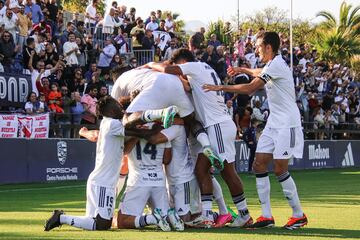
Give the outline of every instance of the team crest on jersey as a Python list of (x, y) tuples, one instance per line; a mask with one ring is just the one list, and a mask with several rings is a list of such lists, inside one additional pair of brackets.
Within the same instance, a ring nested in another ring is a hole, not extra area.
[(272, 80), (271, 76), (265, 73), (264, 73), (260, 75), (260, 79), (261, 78), (267, 82), (270, 82), (268, 81)]
[(61, 141), (57, 142), (57, 154), (59, 162), (62, 165), (64, 165), (66, 161), (67, 155), (67, 143), (64, 141)]

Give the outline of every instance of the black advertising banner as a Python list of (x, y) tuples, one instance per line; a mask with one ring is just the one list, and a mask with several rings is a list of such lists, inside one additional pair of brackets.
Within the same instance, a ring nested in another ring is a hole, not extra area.
[(9, 73), (0, 73), (0, 106), (8, 106), (21, 107), (26, 101), (29, 94), (32, 90), (31, 75), (7, 74)]

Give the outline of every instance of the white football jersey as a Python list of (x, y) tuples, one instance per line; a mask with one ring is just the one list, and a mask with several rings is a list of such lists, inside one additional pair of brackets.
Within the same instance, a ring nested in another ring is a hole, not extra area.
[(128, 156), (128, 160), (129, 172), (127, 183), (128, 186), (165, 186), (166, 181), (164, 172), (163, 167), (163, 159), (165, 148), (171, 148), (171, 143), (169, 142), (155, 145), (148, 143), (145, 139), (140, 139)]
[(155, 81), (161, 74), (160, 72), (157, 72), (150, 69), (133, 69), (122, 74), (116, 81), (112, 89), (111, 94), (112, 97), (118, 100), (120, 97), (129, 96), (130, 96), (130, 93), (137, 90), (141, 90), (147, 87), (152, 85)]
[(283, 59), (281, 55), (277, 55), (274, 59), (266, 64), (259, 76), (266, 84), (265, 85), (270, 112), (266, 125), (267, 127), (276, 128), (289, 128), (301, 126), (301, 119), (299, 110), (296, 103), (295, 90), (293, 77), (290, 69), (286, 63)]
[(87, 181), (97, 185), (111, 187), (115, 187), (117, 183), (121, 164), (121, 160), (123, 155), (124, 139), (124, 128), (120, 120), (104, 117), (102, 121), (101, 121), (99, 134), (96, 149), (96, 161), (94, 170), (91, 173)]
[(210, 84), (217, 85), (222, 84), (214, 69), (207, 64), (202, 62), (190, 62), (186, 63), (177, 65), (181, 68), (183, 74), (187, 76), (189, 82), (192, 89), (192, 94), (194, 101), (195, 110), (203, 125), (207, 127), (224, 121), (231, 120), (231, 118), (227, 113), (227, 109), (224, 101), (223, 92), (221, 91), (213, 91), (205, 92), (202, 87), (205, 84)]
[(190, 156), (189, 151), (187, 143), (187, 138), (184, 126), (182, 125), (174, 125), (169, 128), (162, 130), (161, 133), (166, 136), (171, 143), (172, 149), (172, 159), (170, 164), (166, 165), (166, 175), (169, 185), (175, 185), (180, 184), (191, 181), (195, 177), (194, 172), (195, 164), (194, 160)]

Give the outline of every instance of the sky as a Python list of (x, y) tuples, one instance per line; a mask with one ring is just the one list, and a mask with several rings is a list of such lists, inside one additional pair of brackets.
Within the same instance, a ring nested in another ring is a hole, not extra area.
[[(117, 0), (118, 4), (127, 6), (128, 8), (135, 7), (137, 11), (137, 16), (144, 18), (149, 15), (150, 11), (159, 9), (164, 10), (169, 10), (180, 14), (180, 18), (186, 21), (199, 20), (206, 24), (207, 24), (211, 21), (222, 19), (226, 21), (231, 20), (231, 16), (237, 16), (237, 7), (239, 2), (240, 17), (251, 14), (266, 7), (275, 6), (279, 8), (290, 12), (290, 0), (208, 0)], [(326, 10), (331, 12), (337, 16), (338, 14), (340, 5), (343, 0), (293, 0), (293, 14), (294, 18), (300, 17), (308, 19), (314, 22), (319, 22), (320, 20), (315, 18), (316, 13), (322, 10)], [(354, 6), (360, 4), (360, 0), (345, 0)], [(113, 0), (105, 0), (111, 2)]]

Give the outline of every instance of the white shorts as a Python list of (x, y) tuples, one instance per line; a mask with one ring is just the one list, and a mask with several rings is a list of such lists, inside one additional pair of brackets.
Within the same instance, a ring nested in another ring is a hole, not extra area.
[(101, 218), (109, 220), (112, 219), (115, 207), (116, 196), (115, 195), (115, 188), (111, 188), (102, 186), (95, 185), (91, 183), (87, 183), (87, 193), (86, 212), (86, 216), (94, 218), (99, 214)]
[(161, 208), (162, 214), (166, 215), (169, 208), (169, 203), (168, 199), (167, 190), (165, 187), (155, 187), (149, 186), (151, 187), (141, 186), (127, 186), (121, 200), (119, 208), (122, 214), (134, 216), (141, 216), (147, 203), (153, 208)]
[(218, 156), (225, 160), (229, 163), (231, 163), (235, 161), (236, 149), (235, 150), (236, 128), (235, 123), (231, 120), (227, 121), (225, 121), (208, 127), (207, 130), (208, 138), (209, 136), (211, 146)]
[(191, 180), (191, 181), (175, 185), (169, 185), (169, 191), (170, 207), (175, 209), (179, 216), (183, 216), (190, 212), (193, 214), (196, 213), (201, 212), (200, 191), (196, 178)]
[(301, 127), (289, 128), (269, 128), (265, 127), (259, 139), (257, 146), (256, 153), (269, 153), (273, 154), (273, 159), (289, 159), (292, 157), (298, 158), (302, 158), (303, 155), (304, 141), (302, 129)]
[(184, 117), (189, 115), (194, 112), (194, 108), (189, 98), (186, 94), (182, 84), (179, 79), (173, 77), (166, 77), (166, 75), (156, 79), (152, 85), (142, 90), (135, 98), (131, 103), (126, 110), (126, 112), (130, 113), (148, 110), (152, 110), (165, 108), (174, 105), (178, 108), (180, 117)]

